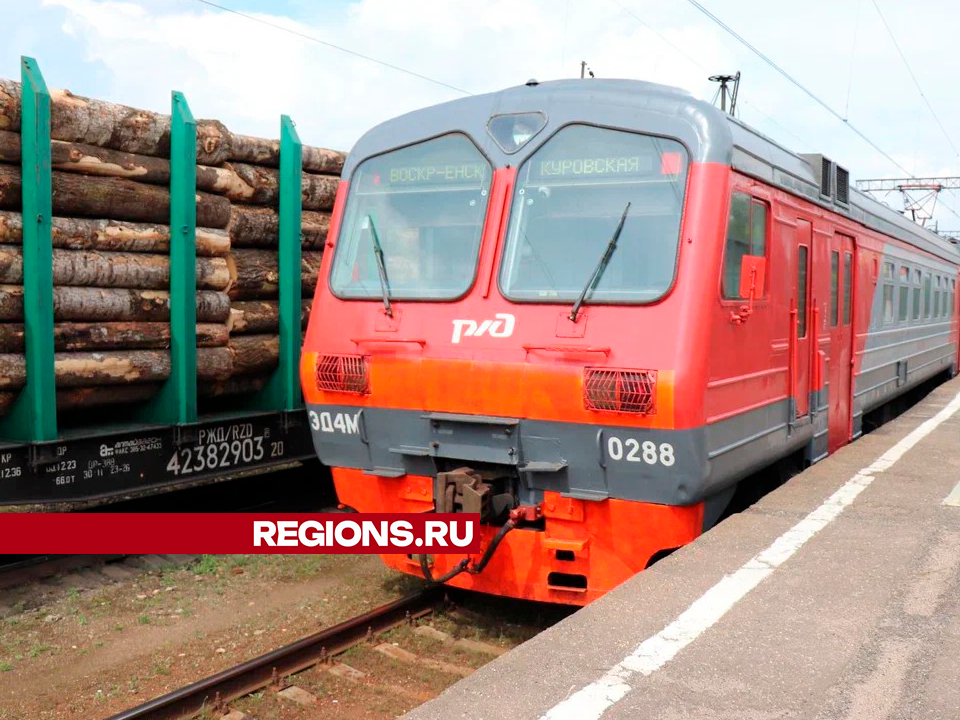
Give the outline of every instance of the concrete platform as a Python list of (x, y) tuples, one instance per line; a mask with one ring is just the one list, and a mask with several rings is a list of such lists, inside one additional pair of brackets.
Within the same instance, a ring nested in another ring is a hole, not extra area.
[(938, 388), (911, 411), (804, 472), (748, 510), (724, 522), (703, 537), (512, 652), (496, 660), (405, 717), (411, 720), (489, 719), (494, 718), (568, 720), (647, 718), (712, 720), (798, 718), (858, 720), (960, 718), (960, 491), (954, 491), (960, 478), (960, 384), (960, 377)]

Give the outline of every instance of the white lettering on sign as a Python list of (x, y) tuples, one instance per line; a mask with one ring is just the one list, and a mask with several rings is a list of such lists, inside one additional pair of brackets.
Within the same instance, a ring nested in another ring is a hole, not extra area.
[(326, 433), (359, 434), (359, 411), (355, 414), (322, 412), (310, 411), (308, 415), (311, 428), (315, 431), (321, 431)]
[(607, 454), (613, 461), (643, 462), (649, 465), (660, 464), (667, 467), (674, 465), (675, 461), (674, 449), (671, 443), (662, 443), (658, 445), (652, 441), (648, 440), (641, 442), (634, 438), (622, 439), (612, 435), (607, 441)]
[(453, 319), (452, 344), (458, 344), (463, 337), (480, 337), (486, 335), (496, 338), (506, 338), (512, 335), (515, 327), (516, 319), (513, 314), (505, 313), (496, 313), (493, 320), (487, 319), (480, 322), (470, 319)]

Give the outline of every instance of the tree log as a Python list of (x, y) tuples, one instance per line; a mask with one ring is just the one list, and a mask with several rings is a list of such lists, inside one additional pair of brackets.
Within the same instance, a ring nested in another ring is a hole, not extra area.
[[(279, 201), (279, 171), (273, 168), (241, 163), (229, 163), (226, 167), (235, 173), (251, 191), (248, 196), (228, 195), (231, 200), (249, 203), (249, 204), (277, 206)], [(303, 209), (317, 211), (330, 211), (333, 207), (339, 181), (338, 177), (301, 173), (301, 200)]]
[[(51, 144), (52, 169), (95, 176), (123, 178), (151, 184), (170, 186), (170, 163), (168, 159), (118, 151), (97, 146), (53, 140)], [(196, 186), (198, 190), (224, 195), (232, 199), (243, 200), (253, 196), (255, 191), (231, 168), (196, 165)], [(21, 161), (20, 134), (8, 131), (0, 131), (0, 162), (19, 165)]]
[[(161, 255), (90, 250), (70, 250), (54, 249), (52, 255), (53, 281), (55, 285), (113, 288), (153, 289), (157, 290), (170, 288), (170, 261), (167, 256)], [(198, 257), (195, 264), (195, 273), (197, 288), (203, 290), (225, 290), (230, 286), (231, 277), (227, 259)], [(22, 248), (18, 246), (0, 245), (0, 283), (23, 283)]]
[[(56, 401), (57, 409), (63, 411), (82, 409), (142, 401), (151, 397), (159, 391), (161, 384), (133, 384), (110, 386), (58, 389), (56, 393)], [(0, 391), (0, 416), (6, 413), (19, 395), (18, 391), (9, 391)], [(210, 383), (210, 385), (220, 385), (224, 383)]]
[[(268, 208), (233, 205), (231, 209), (231, 215), (227, 230), (233, 246), (240, 247), (277, 247), (279, 236), (279, 216), (276, 210)], [(322, 249), (327, 237), (330, 221), (330, 214), (304, 210), (301, 216), (301, 246), (305, 249)]]
[(259, 373), (275, 368), (279, 362), (279, 339), (277, 335), (245, 335), (230, 338), (228, 347), (233, 354), (233, 375), (247, 375)]
[[(58, 323), (54, 325), (54, 346), (56, 351), (84, 351), (125, 349), (158, 349), (170, 347), (171, 335), (169, 323), (153, 322), (107, 322), (103, 323)], [(229, 340), (229, 326), (224, 323), (197, 323), (197, 347), (225, 347)], [(0, 323), (0, 353), (19, 353), (24, 351), (24, 326), (20, 323)]]
[[(279, 167), (279, 158), (280, 144), (278, 140), (272, 140), (237, 134), (231, 134), (231, 160), (275, 167)], [(304, 171), (314, 173), (340, 174), (346, 157), (345, 153), (324, 148), (303, 145), (301, 154), (302, 158), (301, 164)]]
[[(55, 354), (55, 380), (58, 387), (81, 387), (158, 381), (166, 379), (170, 373), (170, 353), (165, 350), (119, 350), (100, 352), (68, 352)], [(225, 380), (233, 374), (233, 353), (230, 348), (202, 348), (197, 350), (197, 380)], [(0, 354), (0, 389), (15, 389), (24, 386), (26, 378), (25, 356), (20, 354)]]
[(223, 382), (206, 383), (198, 386), (198, 395), (207, 398), (215, 398), (250, 394), (260, 391), (265, 385), (270, 376), (255, 375), (233, 377)]
[[(82, 143), (126, 152), (163, 157), (170, 156), (170, 116), (94, 99), (74, 95), (67, 90), (51, 90), (51, 137), (57, 140)], [(198, 120), (196, 144), (198, 162), (205, 165), (218, 165), (230, 158), (231, 133), (217, 120)], [(21, 83), (0, 79), (0, 130), (19, 131), (21, 123)]]
[[(54, 318), (56, 322), (169, 321), (169, 293), (165, 291), (147, 290), (70, 287), (54, 287)], [(210, 291), (198, 291), (196, 298), (197, 322), (226, 323), (230, 316), (230, 300), (226, 293)], [(23, 322), (23, 287), (18, 285), (0, 285), (0, 321)]]
[(57, 410), (68, 410), (107, 406), (142, 401), (152, 397), (160, 390), (161, 384), (146, 383), (144, 384), (129, 384), (109, 386), (70, 388), (56, 390)]
[[(119, 178), (85, 177), (59, 171), (53, 171), (53, 211), (60, 215), (75, 215), (87, 217), (109, 217), (113, 219), (161, 223), (170, 221), (170, 205), (168, 189)], [(206, 193), (196, 193), (196, 221), (199, 226), (225, 229), (230, 217), (230, 202), (226, 198)], [(22, 206), (20, 168), (14, 165), (0, 164), (0, 209), (19, 210)]]
[[(251, 301), (236, 301), (231, 303), (230, 318), (229, 325), (231, 334), (277, 333), (279, 328), (279, 304), (277, 300), (255, 300)], [(312, 303), (311, 299), (303, 299), (301, 303), (301, 330), (306, 328)]]
[[(279, 271), (279, 258), (277, 253), (269, 250), (249, 249), (236, 249), (227, 258), (233, 280), (228, 292), (232, 300), (267, 298), (275, 297), (278, 291)], [(305, 296), (312, 296), (316, 288), (322, 252), (316, 251), (303, 251), (301, 261), (301, 293)]]
[[(168, 225), (121, 222), (113, 220), (54, 217), (52, 221), (52, 243), (55, 248), (78, 250), (94, 250), (159, 253), (168, 255), (170, 234)], [(229, 235), (224, 229), (196, 228), (196, 251), (198, 256), (205, 257), (226, 255), (230, 247)], [(20, 213), (0, 210), (0, 244), (22, 244), (22, 218)]]

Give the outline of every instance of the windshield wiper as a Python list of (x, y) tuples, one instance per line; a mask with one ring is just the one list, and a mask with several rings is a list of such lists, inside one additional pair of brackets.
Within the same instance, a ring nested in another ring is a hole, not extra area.
[(576, 323), (580, 309), (588, 292), (592, 290), (599, 281), (616, 247), (617, 242), (624, 226), (631, 202), (627, 202), (625, 208), (617, 226), (605, 249), (604, 253), (573, 306), (570, 313), (569, 318), (572, 322)]
[(391, 305), (386, 267), (384, 255), (372, 216), (369, 213), (366, 218), (372, 236), (374, 256), (376, 260), (380, 285), (385, 313), (388, 317), (393, 317), (393, 314)]

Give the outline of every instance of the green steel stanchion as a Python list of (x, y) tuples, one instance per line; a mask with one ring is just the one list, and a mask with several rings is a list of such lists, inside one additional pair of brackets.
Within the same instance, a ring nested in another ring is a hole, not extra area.
[(138, 415), (141, 421), (165, 424), (180, 424), (193, 423), (197, 421), (196, 340), (196, 250), (195, 246), (196, 226), (196, 124), (183, 93), (173, 91), (171, 127), (170, 237), (170, 282), (171, 372), (158, 395), (142, 407)]
[(279, 365), (265, 386), (251, 401), (252, 406), (263, 410), (292, 411), (303, 407), (299, 378), (299, 366), (301, 338), (301, 194), (302, 146), (293, 122), (286, 114), (281, 119), (279, 225)]
[(21, 57), (22, 88), (21, 115), (23, 298), (25, 339), (26, 383), (14, 406), (0, 424), (0, 438), (38, 442), (55, 440), (57, 436), (54, 360), (52, 251), (51, 228), (52, 207), (51, 186), (50, 96), (38, 65), (33, 58)]

